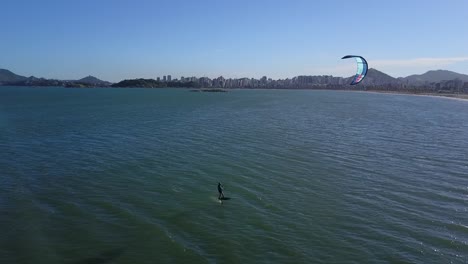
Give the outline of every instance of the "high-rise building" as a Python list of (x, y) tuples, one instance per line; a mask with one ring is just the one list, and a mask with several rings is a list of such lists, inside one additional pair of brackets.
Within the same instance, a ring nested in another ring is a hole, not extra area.
[(164, 74), (163, 79), (163, 81), (166, 82), (166, 76)]
[(168, 75), (167, 77), (167, 81), (170, 82), (171, 82), (171, 75)]
[(157, 77), (157, 81), (160, 82), (160, 77)]

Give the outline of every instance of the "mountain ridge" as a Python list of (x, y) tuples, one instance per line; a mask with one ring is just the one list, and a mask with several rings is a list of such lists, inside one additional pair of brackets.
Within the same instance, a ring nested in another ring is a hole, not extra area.
[(27, 77), (18, 75), (14, 73), (9, 70), (5, 69), (0, 69), (0, 84), (4, 83), (17, 82), (27, 79)]
[[(464, 82), (468, 82), (468, 75), (446, 70), (431, 70), (421, 74), (415, 74), (404, 77), (400, 77), (396, 78), (374, 68), (370, 68), (365, 79), (358, 85), (363, 86), (394, 85), (404, 85), (423, 86), (432, 83), (443, 82), (457, 80)], [(64, 80), (37, 78), (33, 76), (29, 77), (18, 75), (6, 69), (0, 69), (0, 85), (40, 86), (55, 86), (78, 87), (107, 87), (113, 84), (110, 82), (101, 80), (91, 75), (85, 77), (77, 80)], [(291, 79), (300, 79), (302, 83), (326, 85), (349, 84), (354, 76), (345, 78), (341, 77), (325, 76), (311, 76), (297, 76)], [(182, 79), (179, 83), (185, 83)], [(278, 82), (285, 81), (280, 79)], [(213, 80), (221, 79), (222, 77)]]
[(76, 82), (87, 84), (97, 85), (101, 85), (108, 86), (112, 84), (110, 82), (101, 80), (96, 77), (90, 75), (88, 76), (75, 81)]
[(416, 74), (410, 75), (406, 77), (401, 78), (401, 79), (410, 83), (419, 82), (438, 82), (459, 79), (463, 81), (468, 81), (468, 75), (446, 70), (442, 70), (438, 69), (440, 70), (431, 70), (426, 72), (422, 74)]
[(95, 77), (90, 75), (86, 77), (76, 80), (62, 80), (54, 79), (38, 78), (34, 76), (27, 77), (15, 74), (9, 70), (5, 69), (0, 69), (0, 85), (8, 85), (31, 86), (54, 86), (77, 87), (87, 87), (110, 86), (112, 83), (105, 81), (99, 79)]

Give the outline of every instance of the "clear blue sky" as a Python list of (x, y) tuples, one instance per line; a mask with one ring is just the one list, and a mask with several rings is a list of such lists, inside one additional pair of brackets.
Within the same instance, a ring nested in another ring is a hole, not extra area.
[(396, 77), (423, 72), (433, 69), (446, 69), (468, 74), (468, 0), (436, 1), (432, 0), (350, 1), (271, 0), (267, 1), (244, 0), (176, 1), (62, 0), (53, 1), (49, 0), (2, 0), (1, 11), (0, 68), (5, 68), (22, 75), (64, 79), (80, 78), (91, 74), (105, 80), (118, 81), (122, 79), (142, 77), (149, 78), (170, 74), (175, 78), (182, 76), (233, 77), (260, 77), (264, 75), (275, 78), (291, 77), (302, 74), (327, 74), (339, 76), (352, 76), (355, 66), (352, 61), (339, 60), (343, 55), (356, 54), (365, 56), (371, 66)]

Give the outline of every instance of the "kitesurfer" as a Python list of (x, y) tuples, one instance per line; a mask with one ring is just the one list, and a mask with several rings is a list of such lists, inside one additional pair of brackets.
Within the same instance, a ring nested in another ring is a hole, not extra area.
[(221, 183), (218, 182), (218, 186), (217, 186), (219, 194), (218, 199), (220, 200), (224, 198), (223, 187), (221, 184)]

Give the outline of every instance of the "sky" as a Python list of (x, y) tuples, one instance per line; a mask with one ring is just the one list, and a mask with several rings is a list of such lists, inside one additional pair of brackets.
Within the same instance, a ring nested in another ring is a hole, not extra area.
[(2, 0), (0, 22), (0, 68), (8, 69), (20, 75), (62, 79), (76, 79), (91, 75), (110, 81), (134, 78), (154, 78), (170, 74), (174, 79), (181, 76), (214, 77), (223, 76), (227, 78), (254, 77), (289, 78), (299, 75), (318, 75), (353, 76), (356, 66), (352, 60), (340, 60), (345, 55), (351, 54), (365, 56), (370, 66), (395, 77), (402, 77), (437, 69), (444, 69), (468, 74), (468, 0), (437, 1), (433, 0), (352, 1), (268, 0), (199, 0), (195, 1), (117, 0), (40, 0)]

